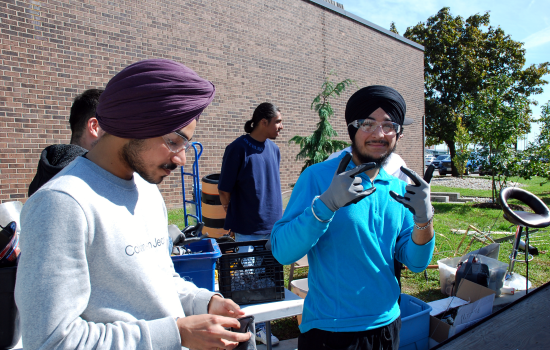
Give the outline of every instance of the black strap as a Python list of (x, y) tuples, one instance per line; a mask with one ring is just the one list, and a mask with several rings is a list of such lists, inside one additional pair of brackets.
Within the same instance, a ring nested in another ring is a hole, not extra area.
[(225, 220), (226, 219), (214, 219), (208, 218), (203, 215), (203, 220), (205, 229), (206, 228), (211, 228), (222, 229), (224, 228)]
[(221, 204), (220, 198), (219, 195), (212, 195), (204, 193), (201, 192), (201, 202), (210, 205), (216, 205), (220, 206)]
[(403, 264), (396, 259), (394, 257), (394, 270), (395, 276), (398, 282), (399, 286), (399, 290), (400, 292), (398, 300), (399, 306), (400, 304), (401, 298), (400, 293), (401, 295), (401, 287), (402, 289), (401, 282), (401, 271), (403, 268)]

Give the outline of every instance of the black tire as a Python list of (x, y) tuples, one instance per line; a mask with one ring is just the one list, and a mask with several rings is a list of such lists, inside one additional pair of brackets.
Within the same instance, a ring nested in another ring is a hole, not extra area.
[(448, 175), (447, 174), (445, 170), (439, 170), (439, 175), (444, 176)]
[(464, 174), (465, 175), (469, 175), (469, 172), (468, 168), (466, 168)]

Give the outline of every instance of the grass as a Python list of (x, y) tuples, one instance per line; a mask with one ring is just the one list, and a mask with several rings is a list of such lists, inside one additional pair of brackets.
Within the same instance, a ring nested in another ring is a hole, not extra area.
[[(503, 218), (502, 209), (476, 208), (473, 203), (460, 204), (442, 203), (432, 203), (435, 209), (434, 227), (436, 235), (436, 249), (431, 264), (437, 264), (437, 260), (453, 256), (463, 236), (453, 233), (450, 229), (468, 230), (469, 224), (484, 232), (509, 232), (514, 233), (516, 227)], [(529, 264), (529, 279), (535, 288), (550, 280), (550, 257), (548, 253), (550, 249), (550, 228), (537, 231), (530, 230), (530, 244), (538, 249), (539, 253)], [(427, 270), (428, 280), (426, 281), (423, 273), (416, 274), (406, 270), (402, 276), (403, 291), (420, 299), (428, 302), (446, 297), (440, 292), (439, 277), (439, 271), (435, 270)], [(550, 206), (550, 184), (541, 178), (535, 178), (528, 180), (512, 178), (508, 181), (516, 181), (522, 184), (522, 188), (534, 194)], [(431, 192), (458, 192), (464, 197), (490, 197), (492, 191), (432, 186)], [(511, 238), (509, 241), (501, 243), (499, 257), (499, 261), (508, 264), (513, 242)], [(522, 263), (515, 263), (514, 271), (524, 276), (526, 275), (526, 265)], [(458, 255), (462, 255), (471, 239), (468, 235), (460, 249)], [(468, 251), (479, 249), (484, 245), (475, 240)], [(492, 234), (492, 238), (500, 238), (506, 235)], [(513, 204), (523, 204), (513, 200)], [(522, 259), (522, 254), (517, 256)], [(487, 176), (482, 178), (491, 179)]]
[[(185, 222), (185, 217), (183, 209), (174, 209), (172, 210), (168, 210), (168, 221), (169, 225), (177, 225), (179, 229), (183, 229), (186, 227)], [(187, 214), (191, 214), (195, 215), (195, 209), (191, 204), (187, 204)], [(193, 217), (188, 217), (189, 225), (196, 225), (197, 220)]]
[[(452, 233), (451, 229), (468, 230), (469, 224), (485, 232), (515, 232), (515, 228), (502, 217), (502, 209), (484, 209), (476, 208), (469, 204), (456, 204), (434, 203), (436, 218), (433, 223), (436, 235), (436, 249), (431, 264), (436, 265), (438, 260), (449, 257), (453, 257), (464, 235)], [(416, 274), (406, 269), (402, 275), (403, 292), (428, 302), (446, 297), (440, 292), (439, 271), (428, 269), (427, 274), (428, 278), (427, 282), (423, 273)], [(541, 230), (537, 232), (530, 231), (530, 244), (538, 248), (539, 254), (529, 264), (529, 278), (535, 288), (549, 281), (550, 273), (550, 259), (548, 252), (550, 247), (549, 236), (550, 230)], [(499, 260), (505, 263), (509, 262), (508, 258), (512, 250), (512, 240), (501, 243), (499, 256)], [(478, 249), (485, 245), (475, 240), (467, 251), (466, 248), (472, 237), (468, 236), (460, 248), (457, 257), (466, 252)], [(514, 271), (524, 276), (526, 272), (526, 264), (516, 263)], [(493, 234), (494, 239), (506, 236)]]
[[(452, 232), (451, 229), (466, 230), (471, 225), (484, 232), (515, 232), (515, 227), (503, 218), (502, 209), (477, 208), (471, 203), (462, 204), (440, 203), (433, 203), (435, 210), (434, 227), (436, 235), (436, 247), (431, 264), (436, 266), (438, 260), (453, 256), (463, 236)], [(426, 272), (427, 280), (424, 273), (414, 273), (409, 270), (404, 270), (401, 279), (403, 292), (427, 302), (447, 297), (440, 290), (439, 270), (429, 268)], [(534, 287), (538, 287), (550, 280), (550, 228), (537, 231), (530, 230), (530, 244), (538, 249), (539, 253), (529, 264), (529, 279)], [(514, 178), (510, 181), (517, 181), (523, 184), (522, 188), (534, 194), (550, 206), (550, 184), (539, 178), (528, 180)], [(296, 317), (272, 321), (272, 332), (281, 340), (295, 338), (299, 333)], [(491, 191), (436, 186), (432, 186), (431, 192), (458, 192), (464, 197), (491, 197)], [(512, 240), (501, 244), (499, 256), (499, 260), (507, 264), (512, 248)], [(169, 222), (183, 228), (183, 210), (170, 210), (169, 215)], [(294, 279), (307, 277), (308, 267), (294, 270)], [(515, 263), (514, 272), (526, 276), (526, 265), (522, 263)], [(479, 249), (484, 245), (475, 240), (467, 251)], [(459, 256), (464, 252), (472, 236), (468, 236), (460, 249)], [(285, 286), (288, 286), (289, 266), (285, 266)], [(493, 238), (499, 238), (505, 236), (493, 234)]]

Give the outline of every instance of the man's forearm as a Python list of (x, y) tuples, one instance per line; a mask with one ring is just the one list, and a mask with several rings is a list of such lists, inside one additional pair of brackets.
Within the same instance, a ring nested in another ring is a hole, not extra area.
[(422, 224), (416, 224), (407, 240), (398, 240), (398, 243), (396, 247), (396, 252), (398, 252), (398, 260), (404, 264), (412, 271), (416, 273), (421, 272), (428, 266), (432, 258), (435, 245), (435, 239), (432, 221)]
[(218, 189), (219, 194), (220, 198), (220, 201), (224, 210), (227, 212), (227, 210), (230, 200), (231, 194), (228, 192), (223, 191)]
[[(427, 243), (432, 239), (434, 235), (433, 224), (433, 220), (430, 220), (428, 223), (424, 224), (416, 224), (414, 228), (413, 230), (412, 237), (413, 242), (418, 245), (423, 245)], [(416, 226), (417, 226), (423, 229), (420, 229), (416, 227)]]

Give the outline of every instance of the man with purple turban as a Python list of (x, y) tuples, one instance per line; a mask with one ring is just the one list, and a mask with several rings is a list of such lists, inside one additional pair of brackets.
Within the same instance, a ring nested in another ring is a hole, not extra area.
[(215, 87), (182, 64), (167, 60), (153, 59), (138, 62), (127, 67), (110, 80), (101, 96), (96, 113), (100, 126), (105, 132), (93, 149), (68, 165), (54, 178), (39, 189), (26, 203), (21, 214), (22, 231), (20, 242), (23, 253), (19, 264), (15, 296), (20, 315), (25, 349), (77, 348), (82, 349), (172, 349), (231, 349), (250, 338), (250, 334), (231, 332), (225, 328), (239, 328), (238, 317), (245, 314), (234, 302), (184, 280), (174, 270), (167, 248), (168, 238), (167, 211), (157, 185), (179, 165), (185, 165), (185, 152), (189, 147), (199, 116), (213, 99)]
[(298, 350), (362, 349), (398, 349), (401, 323), (399, 303), (400, 289), (394, 271), (394, 258), (403, 263), (414, 272), (423, 271), (431, 260), (434, 245), (433, 218), (429, 186), (418, 174), (404, 167), (400, 168), (412, 181), (411, 185), (387, 173), (382, 165), (395, 148), (405, 119), (405, 100), (395, 89), (384, 86), (368, 86), (354, 93), (347, 102), (345, 115), (353, 153), (344, 152), (337, 158), (310, 166), (299, 177), (282, 218), (274, 226), (271, 237), (273, 254), (281, 264), (290, 264), (307, 254), (309, 265), (309, 290), (305, 300), (298, 344)]

